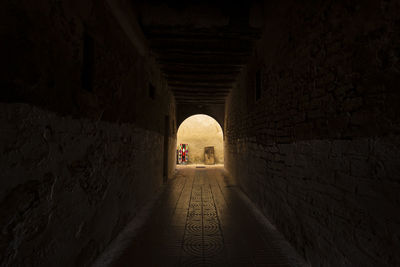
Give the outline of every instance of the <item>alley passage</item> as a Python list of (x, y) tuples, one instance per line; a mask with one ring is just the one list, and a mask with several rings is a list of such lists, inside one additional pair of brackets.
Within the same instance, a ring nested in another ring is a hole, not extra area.
[(224, 169), (220, 167), (197, 168), (193, 167), (179, 167), (176, 177), (170, 182), (153, 211), (148, 221), (119, 259), (114, 262), (113, 266), (244, 266), (289, 266), (288, 261), (279, 250), (274, 239), (256, 219), (239, 195), (238, 189), (224, 173)]

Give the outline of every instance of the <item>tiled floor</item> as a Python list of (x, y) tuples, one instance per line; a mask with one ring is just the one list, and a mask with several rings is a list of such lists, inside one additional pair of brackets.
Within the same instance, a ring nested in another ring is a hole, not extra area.
[(187, 167), (179, 167), (176, 177), (170, 181), (165, 191), (153, 211), (147, 223), (118, 260), (114, 262), (113, 266), (127, 267), (132, 266), (289, 266), (287, 258), (282, 254), (264, 228), (254, 217), (237, 192), (238, 188), (225, 175), (222, 167), (209, 167), (205, 168)]

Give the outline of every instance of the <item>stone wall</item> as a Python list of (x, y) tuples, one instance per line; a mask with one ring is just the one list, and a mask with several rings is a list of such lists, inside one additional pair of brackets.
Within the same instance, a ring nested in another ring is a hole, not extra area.
[(162, 183), (162, 169), (153, 166), (162, 166), (162, 153), (152, 153), (163, 146), (163, 135), (136, 127), (131, 124), (121, 124), (64, 117), (24, 104), (1, 104), (0, 121), (2, 127), (0, 133), (0, 168), (2, 172), (0, 199), (1, 253), (1, 266), (83, 266), (91, 262), (119, 232), (145, 202), (150, 194), (155, 192)]
[[(4, 1), (0, 5), (1, 62), (0, 67), (0, 153), (0, 169), (2, 174), (0, 184), (0, 265), (15, 266), (87, 266), (135, 215), (142, 205), (161, 185), (163, 178), (164, 131), (169, 128), (168, 139), (169, 148), (168, 177), (174, 173), (176, 136), (174, 100), (155, 61), (144, 48), (146, 44), (137, 44), (139, 36), (133, 10), (128, 1), (104, 1), (54, 1), (46, 0), (34, 1)], [(124, 4), (124, 8), (119, 8), (117, 3)], [(166, 122), (166, 115), (171, 119)]]
[[(170, 115), (171, 121), (175, 116), (175, 107), (173, 95), (167, 90), (167, 84), (158, 66), (148, 50), (140, 51), (132, 41), (126, 28), (131, 24), (138, 23), (134, 19), (134, 7), (128, 5), (125, 9), (126, 13), (133, 18), (125, 28), (121, 26), (118, 18), (114, 17), (114, 9), (108, 5), (108, 1), (61, 1), (41, 0), (36, 2), (26, 0), (17, 2), (1, 2), (1, 24), (0, 33), (3, 40), (0, 52), (3, 59), (0, 68), (0, 84), (2, 91), (0, 101), (5, 102), (30, 103), (63, 115), (115, 122), (132, 122), (140, 127), (164, 133), (164, 115)], [(119, 0), (112, 3), (127, 2), (124, 0)], [(151, 86), (154, 90), (150, 94)], [(134, 24), (131, 31), (135, 30)]]
[(294, 1), (264, 1), (264, 32), (253, 57), (243, 71), (226, 104), (225, 131), (225, 165), (251, 199), (256, 203), (286, 237), (313, 266), (395, 266), (400, 264), (400, 259), (397, 252), (400, 245), (400, 230), (398, 208), (400, 201), (400, 136), (399, 56), (400, 10), (398, 1), (325, 1), (299, 4)]

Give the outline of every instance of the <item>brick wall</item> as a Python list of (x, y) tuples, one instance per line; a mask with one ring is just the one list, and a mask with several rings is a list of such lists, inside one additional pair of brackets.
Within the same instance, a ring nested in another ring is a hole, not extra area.
[[(400, 228), (397, 210), (400, 200), (399, 120), (400, 116), (399, 71), (400, 11), (398, 1), (357, 1), (350, 3), (343, 1), (328, 1), (299, 4), (292, 1), (264, 2), (264, 32), (253, 57), (242, 73), (226, 104), (225, 131), (225, 165), (249, 196), (277, 226), (299, 251), (315, 266), (392, 266), (400, 264), (397, 249), (400, 245)], [(256, 75), (258, 71), (261, 83), (260, 98), (256, 99)]]

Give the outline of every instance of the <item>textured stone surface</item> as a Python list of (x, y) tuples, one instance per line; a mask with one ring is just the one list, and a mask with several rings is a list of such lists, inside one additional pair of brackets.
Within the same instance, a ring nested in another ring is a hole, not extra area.
[[(398, 208), (400, 191), (399, 176), (400, 157), (399, 120), (400, 116), (398, 83), (400, 64), (398, 59), (399, 27), (399, 1), (327, 1), (300, 5), (291, 1), (274, 2), (265, 2), (264, 17), (265, 29), (254, 56), (242, 73), (226, 104), (225, 127), (225, 164), (247, 194), (264, 212), (313, 266), (395, 266), (400, 264), (398, 249), (400, 245)], [(256, 99), (256, 76), (259, 72), (260, 98)]]
[(97, 122), (84, 119), (79, 120), (68, 117), (63, 117), (23, 104), (1, 104), (0, 109), (0, 152), (0, 168), (2, 173), (0, 183), (0, 193), (1, 265), (16, 266), (85, 266), (94, 259), (136, 213), (150, 195), (158, 189), (162, 182), (162, 153), (154, 153), (163, 145), (163, 136), (156, 132), (140, 129), (131, 124), (119, 124), (104, 122)]
[(400, 201), (400, 182), (399, 178), (400, 168), (400, 136), (390, 136), (383, 138), (367, 138), (351, 140), (318, 140), (302, 141), (289, 144), (279, 144), (261, 145), (246, 139), (239, 140), (235, 146), (230, 145), (226, 155), (227, 167), (248, 195), (278, 227), (290, 241), (313, 265), (332, 266), (396, 266), (400, 260), (396, 251), (400, 244), (400, 217), (397, 211)]
[[(400, 266), (398, 255), (399, 239), (398, 197), (400, 112), (399, 76), (399, 2), (395, 0), (315, 1), (300, 3), (292, 0), (264, 1), (264, 8), (250, 8), (259, 15), (250, 17), (251, 25), (264, 25), (262, 38), (253, 53), (251, 49), (259, 34), (248, 28), (247, 9), (227, 8), (229, 30), (194, 31), (190, 28), (148, 29), (147, 36), (154, 49), (161, 47), (160, 60), (172, 86), (193, 88), (180, 96), (190, 104), (177, 107), (157, 63), (140, 38), (131, 1), (22, 0), (0, 2), (0, 58), (0, 101), (25, 104), (1, 104), (1, 133), (0, 248), (1, 263), (16, 266), (83, 266), (88, 264), (134, 215), (148, 195), (160, 185), (163, 174), (163, 146), (168, 143), (170, 158), (175, 159), (176, 128), (189, 114), (206, 113), (216, 118), (224, 127), (227, 166), (243, 188), (284, 234), (314, 266)], [(223, 116), (223, 99), (231, 85), (226, 78), (237, 82), (226, 103), (226, 117)], [(174, 159), (168, 162), (167, 176), (174, 171)], [(165, 50), (188, 49), (184, 56)], [(226, 64), (219, 64), (219, 52)], [(193, 77), (206, 81), (197, 82), (193, 85)], [(214, 94), (218, 84), (224, 87)], [(197, 95), (198, 88), (208, 89)], [(154, 22), (169, 20), (167, 16)], [(241, 71), (240, 78), (231, 79)]]
[[(176, 129), (175, 116), (175, 102), (159, 69), (153, 58), (139, 49), (141, 40), (132, 40), (131, 35), (139, 36), (137, 30), (129, 19), (132, 12), (131, 2), (120, 1), (111, 7), (106, 1), (58, 1), (42, 0), (33, 2), (23, 1), (0, 3), (1, 38), (0, 93), (0, 169), (2, 173), (0, 183), (0, 265), (19, 266), (87, 266), (135, 215), (142, 205), (154, 191), (158, 189), (163, 179), (163, 164), (168, 163), (166, 176), (173, 174), (175, 167)], [(163, 161), (164, 143), (168, 145), (169, 162)], [(122, 2), (125, 9), (117, 10)], [(168, 142), (164, 141), (164, 136), (168, 136)]]

